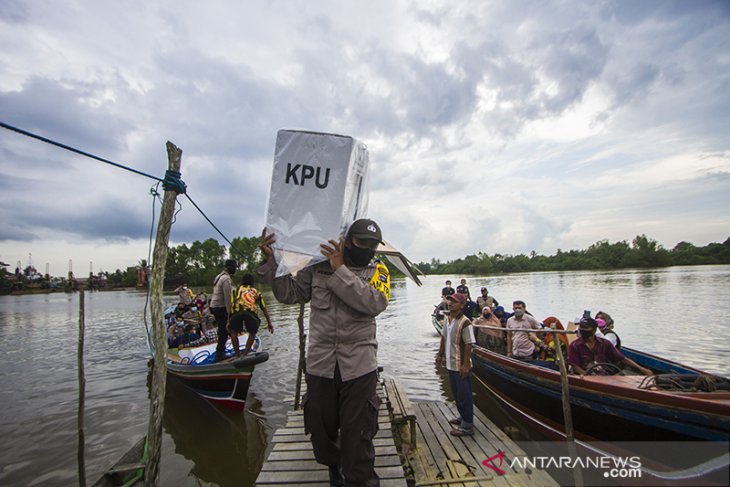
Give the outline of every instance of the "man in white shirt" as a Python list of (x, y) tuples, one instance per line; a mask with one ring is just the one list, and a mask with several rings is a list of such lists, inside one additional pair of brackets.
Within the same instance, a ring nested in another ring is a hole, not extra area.
[(443, 328), (439, 351), (437, 357), (439, 364), (445, 360), (451, 388), (460, 416), (449, 421), (452, 424), (458, 426), (451, 431), (452, 436), (474, 436), (473, 419), (473, 403), (471, 377), (471, 355), (472, 345), (476, 342), (471, 321), (462, 313), (467, 297), (459, 292), (446, 297), (449, 311)]

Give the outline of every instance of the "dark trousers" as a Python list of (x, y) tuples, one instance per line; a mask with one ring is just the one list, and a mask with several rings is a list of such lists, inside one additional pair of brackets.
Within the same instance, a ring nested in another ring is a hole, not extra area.
[(220, 308), (209, 308), (215, 319), (218, 329), (218, 340), (216, 350), (216, 356), (222, 359), (225, 354), (225, 345), (228, 338), (228, 333), (226, 327), (228, 316), (227, 309), (224, 307)]
[(322, 465), (341, 465), (347, 487), (363, 486), (379, 487), (379, 479), (374, 468), (375, 454), (373, 439), (378, 429), (377, 417), (380, 399), (376, 392), (377, 372), (373, 371), (355, 379), (342, 382), (338, 366), (336, 366), (334, 380), (307, 374), (307, 392), (303, 402), (305, 429), (310, 434), (316, 461)]
[(461, 428), (467, 430), (473, 428), (473, 402), (471, 378), (471, 370), (466, 377), (462, 377), (459, 372), (448, 370), (449, 380), (451, 388), (461, 420)]

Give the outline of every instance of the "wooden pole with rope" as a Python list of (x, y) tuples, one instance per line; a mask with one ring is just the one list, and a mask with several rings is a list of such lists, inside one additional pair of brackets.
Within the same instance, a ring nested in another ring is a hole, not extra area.
[[(150, 414), (147, 434), (149, 455), (145, 470), (145, 487), (157, 485), (159, 476), (159, 465), (161, 453), (162, 419), (164, 411), (164, 401), (166, 389), (166, 374), (167, 370), (166, 357), (167, 346), (165, 336), (163, 296), (163, 289), (170, 231), (174, 212), (177, 193), (174, 189), (165, 189), (157, 231), (153, 256), (152, 274), (150, 283), (152, 296), (151, 306), (153, 360), (153, 367), (150, 391)], [(168, 157), (168, 170), (180, 173), (182, 150), (169, 141), (166, 145)]]

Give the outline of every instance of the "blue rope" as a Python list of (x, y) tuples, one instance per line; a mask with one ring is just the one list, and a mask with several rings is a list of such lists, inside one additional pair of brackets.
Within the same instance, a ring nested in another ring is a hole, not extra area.
[(206, 220), (231, 247), (237, 253), (242, 257), (246, 255), (232, 243), (208, 217), (192, 199), (186, 192), (187, 185), (182, 181), (180, 171), (167, 170), (164, 179), (159, 178), (118, 163), (108, 160), (41, 136), (0, 121), (0, 127), (4, 128), (64, 149), (105, 163), (152, 179), (163, 183), (164, 190), (174, 190), (178, 194), (184, 194), (193, 205)]
[(163, 182), (163, 189), (166, 191), (174, 191), (178, 194), (185, 194), (187, 186), (181, 179), (181, 172), (172, 170), (167, 170)]
[(197, 205), (192, 199), (189, 194), (185, 193), (185, 195), (188, 199), (201, 214), (208, 222), (231, 247), (234, 250), (241, 256), (245, 256), (245, 254), (237, 248), (234, 245), (218, 228), (207, 216)]
[(7, 124), (0, 121), (0, 125), (1, 127), (27, 136), (64, 149), (105, 163), (158, 181), (163, 181), (162, 179), (123, 165), (94, 155), (44, 137)]

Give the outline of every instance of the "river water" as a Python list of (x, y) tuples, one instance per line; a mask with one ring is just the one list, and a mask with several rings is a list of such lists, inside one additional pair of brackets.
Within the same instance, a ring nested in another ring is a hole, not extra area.
[[(483, 285), (506, 307), (519, 298), (539, 320), (553, 314), (565, 322), (581, 315), (584, 309), (610, 313), (624, 344), (714, 373), (730, 377), (730, 266), (699, 266), (656, 269), (595, 272), (552, 272), (466, 278), (474, 298)], [(0, 486), (54, 486), (77, 485), (77, 429), (78, 383), (77, 352), (79, 304), (78, 293), (17, 296), (0, 296), (0, 375), (0, 435), (4, 444), (0, 452)], [(160, 485), (252, 485), (265, 458), (275, 429), (283, 425), (293, 402), (298, 356), (297, 306), (278, 305), (269, 293), (264, 293), (276, 328), (274, 336), (263, 330), (261, 338), (271, 360), (256, 367), (245, 414), (234, 413), (212, 406), (173, 380), (169, 381), (165, 409)], [(149, 358), (142, 315), (146, 294), (132, 291), (86, 293), (86, 338), (84, 367), (86, 379), (85, 452), (87, 478), (92, 482), (145, 433), (149, 411), (147, 378)], [(403, 279), (394, 280), (390, 307), (378, 318), (379, 360), (385, 375), (398, 377), (406, 387), (412, 400), (451, 400), (442, 371), (435, 369), (434, 360), (439, 341), (429, 319), (446, 278), (457, 284), (462, 276), (427, 276), (422, 287)], [(477, 389), (477, 406), (500, 425), (523, 427)]]

